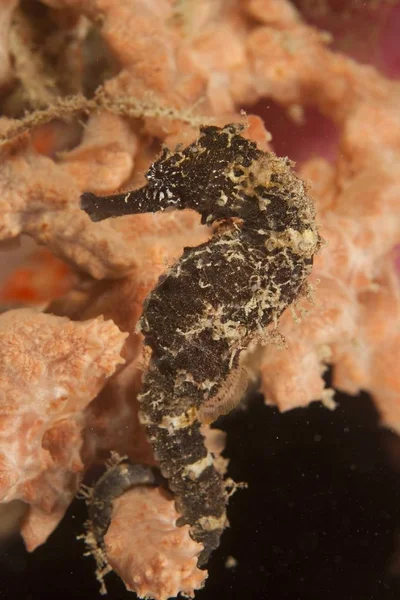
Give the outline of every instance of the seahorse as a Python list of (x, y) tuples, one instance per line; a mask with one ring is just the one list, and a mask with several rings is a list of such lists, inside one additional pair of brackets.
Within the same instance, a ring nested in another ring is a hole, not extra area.
[(181, 515), (178, 525), (189, 524), (191, 537), (204, 545), (197, 564), (202, 567), (218, 543), (226, 522), (227, 493), (222, 476), (214, 466), (213, 457), (206, 449), (201, 429), (202, 423), (210, 423), (231, 409), (246, 388), (247, 371), (245, 361), (246, 348), (255, 340), (260, 339), (268, 326), (276, 327), (280, 314), (304, 292), (306, 281), (312, 267), (313, 257), (321, 242), (315, 220), (314, 206), (307, 194), (305, 184), (295, 175), (290, 160), (259, 149), (256, 144), (242, 136), (243, 125), (231, 124), (222, 127), (202, 126), (198, 139), (183, 149), (172, 151), (165, 148), (146, 174), (147, 184), (130, 192), (103, 197), (84, 192), (80, 205), (94, 221), (128, 214), (190, 208), (200, 213), (202, 222), (214, 228), (211, 240), (196, 247), (185, 248), (181, 257), (161, 278), (144, 303), (140, 326), (146, 344), (151, 348), (152, 357), (140, 396), (140, 417)]

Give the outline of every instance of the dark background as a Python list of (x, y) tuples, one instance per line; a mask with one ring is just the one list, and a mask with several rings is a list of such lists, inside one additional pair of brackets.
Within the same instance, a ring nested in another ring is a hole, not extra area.
[[(332, 413), (318, 403), (283, 414), (264, 405), (261, 396), (252, 397), (248, 407), (220, 420), (217, 425), (229, 432), (226, 453), (230, 458), (230, 474), (236, 481), (248, 481), (248, 489), (235, 493), (229, 509), (231, 528), (225, 532), (221, 546), (209, 562), (209, 576), (205, 590), (196, 593), (196, 599), (306, 600), (310, 599), (339, 600), (399, 600), (400, 582), (389, 573), (397, 548), (396, 532), (400, 532), (400, 474), (396, 467), (400, 451), (400, 442), (396, 436), (377, 427), (377, 413), (367, 395), (354, 398), (338, 395), (339, 407)], [(98, 585), (93, 575), (94, 565), (92, 558), (83, 558), (83, 543), (75, 540), (86, 517), (85, 502), (76, 501), (59, 527), (46, 544), (29, 556), (20, 540), (14, 540), (2, 551), (0, 567), (0, 598), (8, 600), (50, 600), (72, 598), (79, 600), (99, 600)], [(116, 576), (110, 574), (107, 578), (110, 600), (127, 600), (136, 597), (127, 592)], [(228, 556), (233, 556), (238, 562), (236, 567), (229, 569), (224, 565)]]

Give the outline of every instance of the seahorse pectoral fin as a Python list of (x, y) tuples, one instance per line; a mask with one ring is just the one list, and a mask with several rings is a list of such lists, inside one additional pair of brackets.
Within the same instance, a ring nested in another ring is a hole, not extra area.
[(220, 416), (227, 414), (239, 404), (247, 389), (249, 382), (249, 374), (246, 368), (239, 364), (238, 367), (231, 372), (219, 388), (216, 394), (209, 398), (200, 408), (198, 412), (198, 418), (202, 424), (211, 424)]

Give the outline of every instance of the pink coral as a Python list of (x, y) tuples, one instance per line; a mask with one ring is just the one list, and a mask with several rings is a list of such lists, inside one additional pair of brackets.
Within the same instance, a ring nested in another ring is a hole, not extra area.
[[(76, 492), (84, 466), (81, 457), (83, 418), (82, 411), (99, 391), (121, 361), (120, 353), (125, 337), (112, 322), (100, 318), (76, 324), (65, 318), (42, 314), (32, 309), (20, 309), (0, 314), (1, 394), (0, 408), (1, 418), (0, 496), (3, 503), (20, 498), (32, 506), (23, 530), (28, 547), (32, 549), (44, 540), (59, 521)], [(46, 531), (42, 538), (31, 524), (39, 519)], [(51, 522), (50, 528), (45, 526), (44, 522)]]
[(23, 143), (21, 147), (9, 154), (3, 149), (2, 164), (0, 168), (0, 187), (1, 191), (0, 210), (0, 240), (8, 240), (26, 232), (41, 244), (45, 244), (56, 254), (79, 267), (84, 266), (94, 277), (114, 276), (128, 272), (134, 268), (135, 261), (127, 252), (119, 238), (108, 226), (96, 228), (78, 208), (79, 188), (69, 175), (57, 166), (51, 159), (39, 155)]
[(132, 133), (126, 123), (119, 118), (104, 112), (94, 116), (85, 131), (81, 144), (76, 148), (63, 154), (63, 170), (75, 180), (81, 189), (90, 190), (99, 193), (106, 193), (114, 190), (127, 180), (131, 173), (137, 148), (136, 136)]
[[(158, 489), (149, 490), (138, 488), (127, 492), (114, 502), (114, 510), (112, 522), (105, 537), (107, 557), (111, 565), (123, 578), (128, 589), (136, 592), (139, 597), (148, 597), (166, 600), (181, 593), (190, 597), (194, 597), (194, 590), (201, 588), (208, 573), (197, 568), (197, 558), (202, 546), (190, 538), (188, 526), (177, 528), (175, 524), (179, 516), (174, 507), (174, 502)], [(135, 549), (141, 548), (140, 553)]]

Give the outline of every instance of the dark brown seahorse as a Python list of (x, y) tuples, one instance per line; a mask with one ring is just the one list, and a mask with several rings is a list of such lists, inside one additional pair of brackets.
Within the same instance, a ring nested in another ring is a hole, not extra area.
[(146, 186), (128, 193), (102, 197), (87, 193), (82, 195), (81, 206), (94, 221), (127, 214), (190, 208), (200, 213), (203, 223), (216, 228), (210, 241), (193, 248), (185, 248), (180, 260), (162, 277), (145, 302), (140, 325), (145, 341), (152, 351), (151, 365), (144, 379), (141, 395), (141, 420), (182, 516), (178, 524), (189, 524), (192, 538), (205, 545), (198, 562), (201, 566), (217, 546), (226, 522), (227, 495), (222, 478), (214, 466), (212, 457), (206, 448), (200, 428), (202, 423), (214, 421), (219, 415), (229, 411), (246, 387), (245, 351), (251, 342), (262, 336), (268, 326), (274, 326), (282, 312), (301, 295), (312, 266), (313, 256), (320, 244), (312, 202), (307, 196), (303, 182), (293, 173), (289, 160), (259, 150), (255, 144), (241, 136), (242, 126), (233, 124), (220, 128), (213, 126), (203, 127), (197, 140), (182, 150), (172, 152), (166, 149), (148, 170)]

